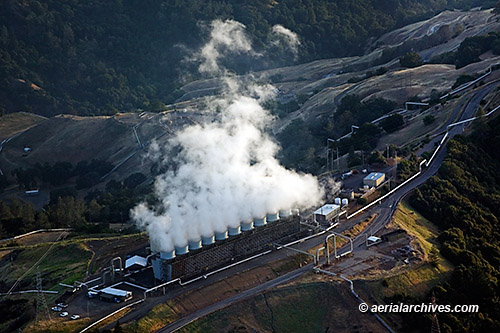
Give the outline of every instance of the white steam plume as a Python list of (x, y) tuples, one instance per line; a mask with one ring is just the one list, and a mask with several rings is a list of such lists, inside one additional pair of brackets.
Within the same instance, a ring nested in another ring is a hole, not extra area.
[(278, 43), (283, 40), (286, 44), (292, 51), (296, 56), (298, 52), (298, 47), (300, 44), (299, 38), (298, 38), (297, 34), (286, 28), (281, 25), (277, 24), (272, 27), (272, 34), (276, 36), (280, 39), (274, 43)]
[[(164, 149), (161, 159), (168, 165), (175, 165), (165, 173), (157, 177), (155, 184), (155, 193), (160, 203), (154, 208), (142, 203), (132, 210), (132, 216), (139, 226), (149, 232), (153, 251), (171, 251), (176, 246), (184, 246), (205, 236), (210, 236), (217, 232), (221, 232), (271, 212), (298, 207), (306, 208), (320, 203), (323, 193), (315, 177), (286, 169), (280, 165), (275, 157), (280, 147), (263, 131), (272, 120), (271, 114), (260, 105), (272, 97), (274, 89), (271, 85), (260, 86), (252, 84), (243, 86), (235, 78), (225, 78), (227, 88), (225, 94), (211, 102), (209, 111), (217, 113), (217, 121), (189, 126), (178, 132)], [(251, 45), (244, 35), (240, 24), (233, 21), (214, 21), (212, 39), (203, 47), (205, 70), (219, 71), (217, 60), (221, 54), (212, 52), (222, 39), (228, 46), (237, 43), (251, 54)]]
[(242, 23), (232, 20), (220, 21), (222, 20), (215, 20), (210, 24), (211, 30), (209, 42), (204, 45), (197, 57), (203, 60), (199, 67), (199, 71), (202, 73), (209, 73), (216, 74), (220, 72), (218, 61), (222, 53), (246, 53), (256, 55), (251, 46), (251, 44), (245, 33), (245, 27)]

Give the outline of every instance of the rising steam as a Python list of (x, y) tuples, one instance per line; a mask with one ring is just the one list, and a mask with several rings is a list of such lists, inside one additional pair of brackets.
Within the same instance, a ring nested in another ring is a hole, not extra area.
[(275, 37), (277, 37), (278, 38), (274, 40), (274, 43), (279, 43), (284, 42), (286, 46), (287, 46), (291, 49), (295, 56), (297, 55), (298, 51), (298, 47), (300, 44), (299, 38), (298, 38), (297, 34), (286, 28), (281, 25), (277, 24), (272, 27), (272, 32)]
[[(274, 88), (269, 85), (260, 86), (251, 84), (244, 87), (234, 78), (225, 77), (227, 88), (223, 96), (211, 101), (211, 111), (217, 114), (217, 119), (212, 122), (190, 126), (180, 131), (170, 141), (168, 147), (162, 147), (161, 159), (176, 167), (157, 177), (155, 184), (155, 193), (159, 201), (157, 207), (140, 204), (132, 210), (132, 216), (139, 226), (147, 230), (151, 240), (152, 249), (156, 251), (171, 251), (176, 246), (185, 246), (191, 240), (198, 240), (203, 236), (209, 236), (248, 221), (282, 209), (313, 206), (321, 200), (323, 194), (315, 177), (283, 168), (275, 157), (280, 147), (263, 131), (273, 118), (260, 104), (273, 97)], [(216, 74), (223, 72), (219, 67), (218, 60), (221, 55), (220, 50), (229, 48), (252, 54), (251, 45), (244, 33), (244, 25), (234, 21), (213, 21), (210, 41), (202, 48), (200, 70)]]

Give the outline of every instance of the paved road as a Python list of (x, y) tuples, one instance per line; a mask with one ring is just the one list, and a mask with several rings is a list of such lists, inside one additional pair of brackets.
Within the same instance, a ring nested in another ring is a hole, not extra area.
[(204, 316), (251, 297), (262, 292), (295, 279), (307, 272), (312, 270), (314, 264), (310, 264), (298, 269), (248, 290), (242, 292), (234, 296), (221, 301), (199, 310), (174, 322), (158, 331), (159, 332), (172, 332)]
[[(420, 155), (425, 151), (431, 151), (435, 146), (442, 138), (447, 129), (448, 125), (457, 121), (467, 119), (472, 117), (478, 108), (479, 104), (483, 98), (491, 92), (494, 88), (498, 86), (500, 82), (496, 81), (498, 82), (493, 82), (485, 86), (476, 92), (470, 93), (463, 96), (461, 100), (454, 109), (448, 120), (442, 127), (435, 131), (437, 133), (443, 133), (435, 137), (428, 143), (419, 151), (418, 155)], [(459, 112), (463, 106), (466, 102), (465, 110), (459, 120), (456, 120), (457, 116)], [(472, 98), (468, 99), (471, 94)]]

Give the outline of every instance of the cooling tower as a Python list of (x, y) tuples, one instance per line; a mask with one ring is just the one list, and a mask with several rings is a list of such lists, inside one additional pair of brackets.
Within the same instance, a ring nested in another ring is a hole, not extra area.
[(186, 246), (176, 247), (175, 248), (175, 255), (177, 256), (187, 254), (189, 252), (188, 245), (184, 245)]
[(279, 218), (284, 218), (288, 217), (292, 215), (292, 211), (291, 209), (287, 209), (285, 210), (280, 210), (279, 213)]
[(267, 221), (266, 220), (266, 216), (265, 216), (261, 218), (258, 218), (254, 219), (254, 226), (256, 227), (260, 227), (266, 225)]
[(252, 230), (254, 227), (254, 222), (252, 221), (244, 223), (241, 224), (241, 231), (243, 231), (243, 232)]
[(202, 248), (202, 240), (200, 239), (201, 240), (189, 241), (188, 244), (189, 250), (192, 251), (197, 250)]
[(169, 260), (175, 258), (175, 252), (173, 249), (172, 251), (164, 252), (160, 252), (160, 258), (164, 260)]
[(213, 235), (211, 236), (206, 236), (208, 237), (203, 236), (202, 239), (202, 245), (205, 246), (210, 245), (215, 243), (215, 236)]
[(267, 214), (266, 218), (268, 223), (271, 222), (273, 222), (279, 220), (279, 213), (275, 212), (277, 213), (271, 213)]
[(219, 232), (215, 232), (215, 240), (218, 241), (224, 240), (228, 238), (228, 231), (226, 230), (227, 231)]
[(236, 236), (240, 234), (241, 232), (241, 226), (236, 226), (238, 227), (229, 227), (228, 231), (228, 235), (231, 236)]

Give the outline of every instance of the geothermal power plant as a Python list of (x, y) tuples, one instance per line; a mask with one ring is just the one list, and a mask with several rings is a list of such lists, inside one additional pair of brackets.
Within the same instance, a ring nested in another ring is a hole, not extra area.
[(212, 235), (193, 241), (189, 241), (187, 245), (182, 247), (177, 247), (173, 250), (168, 252), (160, 252), (151, 260), (155, 279), (167, 282), (178, 278), (187, 279), (202, 275), (208, 272), (270, 249), (276, 244), (283, 244), (296, 238), (300, 232), (300, 218), (297, 210), (281, 210), (277, 213), (270, 213), (265, 216), (241, 223), (238, 227), (231, 227), (224, 231), (216, 232)]

